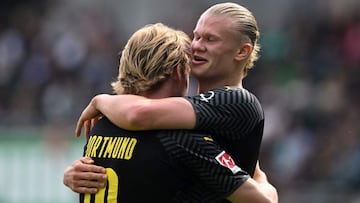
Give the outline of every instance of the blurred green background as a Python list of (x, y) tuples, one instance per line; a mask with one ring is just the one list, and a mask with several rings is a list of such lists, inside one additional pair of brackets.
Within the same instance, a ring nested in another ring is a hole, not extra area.
[(72, 137), (73, 133), (63, 129), (37, 128), (21, 127), (23, 128), (0, 128), (0, 147), (0, 189), (0, 203), (51, 203), (78, 202), (78, 196), (69, 189), (64, 187), (62, 183), (62, 176), (65, 168), (75, 160), (81, 156), (84, 139), (76, 139)]

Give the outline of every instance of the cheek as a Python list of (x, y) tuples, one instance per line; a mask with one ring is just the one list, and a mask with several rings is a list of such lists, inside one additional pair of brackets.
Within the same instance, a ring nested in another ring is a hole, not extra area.
[(212, 66), (216, 66), (221, 65), (222, 61), (223, 62), (225, 57), (227, 53), (220, 50), (222, 49), (219, 49), (215, 50), (211, 51), (213, 52), (209, 52), (209, 65)]
[(227, 66), (229, 64), (233, 63), (234, 59), (234, 55), (233, 52), (229, 51), (223, 51), (225, 52), (214, 53), (213, 58), (213, 60), (211, 62), (211, 66), (215, 66), (215, 68), (219, 66)]

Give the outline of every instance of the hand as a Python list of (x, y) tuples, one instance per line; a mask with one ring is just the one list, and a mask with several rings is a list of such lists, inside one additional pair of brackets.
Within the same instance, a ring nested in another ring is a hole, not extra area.
[(103, 167), (94, 165), (94, 161), (88, 157), (83, 157), (77, 160), (70, 166), (65, 170), (63, 178), (63, 183), (68, 187), (75, 192), (80, 193), (96, 193), (100, 188), (105, 187), (106, 182), (107, 178), (105, 170)]
[(257, 161), (256, 167), (255, 169), (253, 178), (256, 182), (261, 183), (268, 182), (267, 179), (267, 177), (265, 173), (261, 170), (259, 165), (259, 161)]
[(256, 166), (253, 178), (258, 184), (262, 186), (263, 190), (273, 203), (278, 203), (278, 193), (275, 187), (269, 183), (266, 175), (265, 172), (261, 170), (259, 165), (259, 161), (258, 161)]
[(76, 137), (82, 136), (81, 135), (81, 131), (83, 126), (85, 130), (85, 136), (87, 140), (89, 137), (90, 131), (91, 129), (98, 120), (102, 118), (102, 113), (96, 109), (96, 105), (95, 100), (96, 96), (95, 96), (88, 105), (83, 111), (78, 120), (75, 132)]

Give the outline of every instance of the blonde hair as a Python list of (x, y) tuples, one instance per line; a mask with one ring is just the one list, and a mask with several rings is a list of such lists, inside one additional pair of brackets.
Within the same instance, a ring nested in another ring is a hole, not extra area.
[(258, 42), (260, 35), (256, 20), (252, 13), (246, 8), (240, 5), (235, 3), (228, 2), (226, 3), (220, 3), (213, 6), (207, 9), (201, 16), (209, 15), (229, 17), (229, 18), (233, 19), (233, 25), (235, 30), (239, 35), (242, 40), (244, 35), (249, 38), (253, 47), (252, 53), (251, 53), (249, 58), (243, 70), (243, 76), (245, 77), (247, 74), (247, 70), (252, 68), (254, 66), (254, 62), (259, 58), (258, 52), (260, 51), (260, 45)]
[(172, 73), (178, 64), (182, 66), (182, 71), (185, 75), (185, 67), (190, 64), (191, 53), (190, 48), (191, 39), (183, 32), (173, 29), (161, 23), (153, 24), (147, 25), (134, 33), (128, 41), (123, 50), (121, 55), (119, 69), (119, 74), (117, 80), (111, 84), (114, 90), (117, 94), (121, 94), (125, 93), (130, 94), (139, 94), (139, 93), (151, 90), (156, 90)]

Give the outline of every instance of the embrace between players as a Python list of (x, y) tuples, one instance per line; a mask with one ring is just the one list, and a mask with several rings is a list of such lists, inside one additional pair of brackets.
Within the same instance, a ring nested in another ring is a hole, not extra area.
[[(88, 203), (107, 202), (233, 202), (278, 202), (277, 190), (268, 182), (265, 174), (259, 167), (258, 160), (264, 125), (264, 115), (261, 105), (255, 96), (243, 87), (242, 80), (258, 58), (259, 44), (259, 32), (255, 18), (248, 9), (235, 3), (221, 3), (208, 8), (200, 17), (194, 30), (193, 41), (183, 32), (158, 23), (145, 26), (134, 33), (128, 41), (122, 52), (117, 80), (111, 84), (117, 95), (100, 94), (94, 97), (82, 113), (77, 124), (76, 135), (80, 136), (82, 128), (85, 128), (85, 134), (88, 140), (84, 148), (84, 157), (76, 161), (64, 171), (64, 184), (76, 192), (80, 193), (80, 202)], [(188, 88), (190, 72), (199, 81), (199, 96), (184, 96)]]

